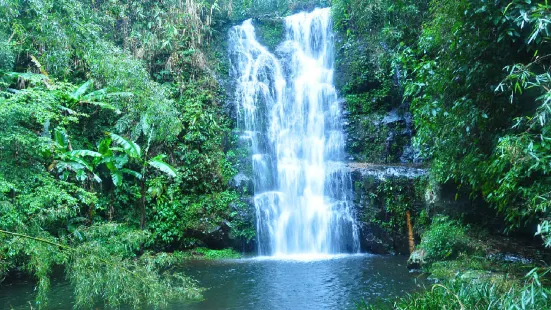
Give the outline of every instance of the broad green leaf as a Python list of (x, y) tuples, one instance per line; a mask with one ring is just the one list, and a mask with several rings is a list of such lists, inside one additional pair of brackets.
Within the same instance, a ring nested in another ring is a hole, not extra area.
[(121, 172), (126, 174), (131, 175), (138, 179), (142, 179), (142, 174), (136, 171), (124, 168), (119, 170), (121, 171)]
[(120, 114), (122, 112), (114, 106), (110, 104), (104, 102), (96, 101), (82, 101), (85, 103), (91, 104), (106, 109), (113, 110), (116, 114)]
[(134, 142), (119, 135), (112, 133), (108, 133), (115, 143), (116, 143), (123, 147), (123, 148), (128, 155), (133, 158), (140, 159), (141, 159), (141, 149), (138, 144)]
[(162, 160), (162, 156), (157, 156), (153, 158), (148, 162), (150, 166), (154, 167), (166, 174), (172, 177), (176, 177), (177, 173), (176, 169)]
[(111, 177), (114, 185), (118, 187), (119, 186), (122, 184), (122, 175), (120, 171), (116, 171), (111, 174)]
[(83, 84), (77, 89), (72, 93), (70, 94), (71, 98), (75, 99), (76, 100), (80, 100), (81, 98), (92, 85), (93, 87), (93, 80), (89, 80)]
[(94, 171), (93, 170), (89, 163), (84, 160), (81, 158), (70, 155), (68, 155), (67, 158), (68, 159), (73, 162), (77, 163), (81, 165), (85, 168), (90, 171)]
[(64, 128), (60, 127), (57, 127), (54, 131), (54, 140), (58, 145), (64, 149), (67, 149), (68, 145), (68, 136)]
[(68, 153), (72, 156), (79, 157), (91, 156), (92, 157), (102, 157), (102, 154), (94, 151), (88, 150), (74, 150)]
[(112, 140), (111, 139), (107, 137), (107, 138), (102, 139), (99, 144), (98, 149), (99, 153), (100, 153), (105, 156), (112, 156), (112, 151), (110, 147), (111, 145)]
[(84, 182), (82, 181), (86, 180), (86, 174), (84, 170), (78, 170), (76, 173), (76, 179), (81, 182)]

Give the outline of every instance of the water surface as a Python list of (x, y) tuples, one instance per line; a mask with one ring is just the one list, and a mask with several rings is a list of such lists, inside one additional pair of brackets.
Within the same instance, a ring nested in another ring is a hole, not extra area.
[[(201, 286), (208, 288), (204, 293), (205, 301), (193, 304), (174, 302), (169, 309), (226, 309), (261, 310), (280, 309), (356, 309), (357, 302), (364, 300), (368, 303), (383, 299), (388, 299), (421, 289), (424, 282), (414, 274), (410, 274), (405, 266), (406, 258), (401, 256), (381, 256), (365, 255), (344, 255), (329, 257), (290, 257), (286, 259), (260, 258), (214, 261), (189, 261), (183, 267), (188, 274), (197, 280)], [(34, 297), (34, 284), (29, 282), (0, 287), (0, 309), (29, 309)], [(50, 297), (50, 309), (72, 309), (72, 293), (70, 285), (65, 281), (53, 281)]]
[(407, 258), (396, 256), (378, 256), (377, 255), (341, 255), (331, 259), (309, 260), (291, 258), (287, 260), (264, 258), (236, 261), (221, 261), (216, 262), (200, 261), (190, 263), (187, 267), (190, 275), (199, 280), (201, 284), (210, 288), (204, 295), (206, 300), (191, 307), (193, 309), (356, 309), (356, 304), (360, 301), (372, 302), (397, 296), (401, 296), (418, 289), (422, 286), (422, 281), (408, 271), (405, 265)]

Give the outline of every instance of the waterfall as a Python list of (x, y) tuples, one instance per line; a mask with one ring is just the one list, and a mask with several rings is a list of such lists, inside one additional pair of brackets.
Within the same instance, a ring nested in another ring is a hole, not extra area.
[(333, 83), (334, 49), (331, 17), (329, 7), (308, 13), (300, 13), (285, 18), (285, 41), (280, 44), (274, 54), (256, 40), (255, 30), (251, 20), (247, 20), (229, 30), (230, 44), (231, 75), (236, 84), (235, 101), (238, 107), (238, 125), (252, 152), (252, 168), (253, 172), (258, 248), (260, 255), (331, 254), (359, 251), (358, 230), (351, 207), (352, 182), (343, 161), (345, 157), (340, 103)]

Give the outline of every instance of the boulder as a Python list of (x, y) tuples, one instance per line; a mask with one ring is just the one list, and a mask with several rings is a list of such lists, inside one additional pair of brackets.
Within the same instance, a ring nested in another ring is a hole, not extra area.
[(407, 268), (411, 270), (414, 269), (421, 269), (424, 264), (425, 264), (425, 260), (426, 252), (422, 249), (416, 249), (415, 251), (411, 253), (409, 258), (407, 262)]

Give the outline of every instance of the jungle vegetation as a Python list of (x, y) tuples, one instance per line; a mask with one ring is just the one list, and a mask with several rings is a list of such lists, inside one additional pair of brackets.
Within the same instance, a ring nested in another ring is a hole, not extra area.
[[(551, 83), (550, 67), (551, 63), (551, 4), (547, 1), (516, 0), (490, 1), (459, 0), (373, 1), (335, 0), (332, 4), (335, 27), (343, 35), (337, 59), (338, 65), (349, 75), (340, 88), (352, 117), (366, 115), (378, 109), (389, 110), (396, 107), (412, 113), (415, 130), (413, 141), (419, 155), (430, 168), (430, 182), (451, 183), (469, 192), (472, 199), (479, 198), (496, 211), (504, 220), (507, 232), (514, 234), (517, 230), (532, 227), (532, 231), (546, 247), (550, 247), (551, 151), (550, 123)], [(548, 268), (530, 270), (523, 286), (500, 285), (483, 281), (477, 286), (458, 280), (397, 302), (392, 307), (398, 309), (521, 309), (549, 309)], [(445, 260), (465, 251), (469, 242), (464, 228), (454, 220), (433, 219), (433, 224), (425, 230), (420, 246), (435, 261)]]
[(254, 236), (254, 228), (238, 216), (242, 205), (236, 192), (227, 186), (235, 172), (236, 156), (233, 148), (232, 121), (224, 111), (224, 92), (217, 79), (224, 74), (224, 47), (212, 44), (225, 36), (225, 29), (217, 23), (233, 19), (232, 1), (101, 1), (47, 0), (29, 1), (9, 0), (0, 2), (0, 265), (0, 281), (13, 272), (22, 272), (34, 276), (38, 284), (36, 306), (44, 308), (52, 269), (63, 265), (67, 278), (74, 284), (75, 307), (90, 307), (99, 302), (111, 307), (126, 305), (137, 307), (145, 305), (162, 306), (175, 297), (198, 299), (201, 291), (186, 275), (166, 271), (166, 266), (180, 258), (176, 251), (203, 246), (218, 248), (225, 246), (219, 238), (249, 240)]
[[(395, 0), (344, 0), (322, 1), (277, 0), (165, 0), (161, 1), (95, 0), (0, 0), (0, 281), (15, 271), (29, 274), (37, 280), (37, 307), (45, 307), (53, 268), (61, 266), (74, 287), (76, 307), (90, 307), (101, 302), (108, 306), (164, 306), (173, 298), (201, 299), (201, 289), (183, 274), (166, 272), (165, 267), (187, 256), (180, 251), (199, 247), (198, 253), (209, 253), (202, 247), (219, 248), (230, 240), (253, 241), (254, 228), (244, 216), (240, 194), (228, 185), (240, 165), (240, 151), (231, 130), (234, 126), (226, 100), (224, 78), (228, 76), (225, 36), (230, 24), (248, 17), (275, 14), (279, 16), (316, 5), (332, 5), (334, 28), (338, 35), (337, 66), (347, 73), (339, 89), (352, 116), (399, 107), (412, 112), (415, 130), (414, 144), (431, 171), (431, 182), (453, 182), (498, 211), (510, 232), (533, 225), (545, 246), (550, 246), (551, 162), (551, 44), (551, 4), (546, 0)], [(471, 309), (486, 308), (537, 309), (547, 305), (546, 268), (529, 272), (524, 287), (465, 287), (459, 281), (395, 303), (396, 309), (433, 309), (442, 304)], [(436, 220), (427, 225), (427, 237), (437, 241), (426, 247), (444, 255), (450, 251), (438, 247), (439, 242), (449, 237), (459, 242), (442, 246), (465, 245), (461, 228), (453, 237), (439, 232), (461, 224)]]

